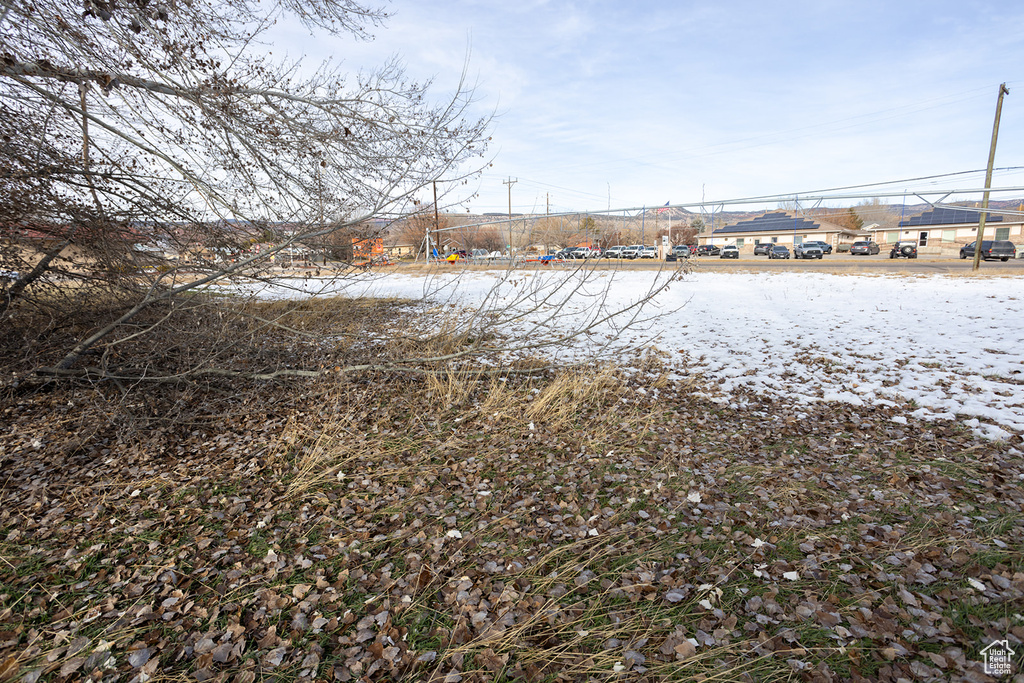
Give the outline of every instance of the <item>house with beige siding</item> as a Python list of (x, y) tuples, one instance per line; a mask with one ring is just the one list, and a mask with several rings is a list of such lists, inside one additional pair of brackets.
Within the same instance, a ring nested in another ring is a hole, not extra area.
[[(884, 247), (899, 241), (917, 241), (919, 253), (936, 255), (958, 253), (962, 246), (976, 240), (980, 211), (978, 207), (949, 206), (935, 208), (900, 221), (897, 229), (876, 227), (872, 231), (874, 240)], [(1017, 214), (995, 212), (987, 214), (984, 240), (1008, 240), (1017, 245), (1024, 243), (1023, 217)]]
[(716, 229), (703, 242), (719, 246), (735, 245), (743, 252), (752, 252), (755, 245), (765, 243), (782, 244), (790, 248), (805, 241), (822, 241), (836, 247), (840, 244), (850, 243), (865, 238), (865, 233), (856, 231), (808, 216), (799, 216), (789, 211), (773, 211), (749, 220), (742, 221)]

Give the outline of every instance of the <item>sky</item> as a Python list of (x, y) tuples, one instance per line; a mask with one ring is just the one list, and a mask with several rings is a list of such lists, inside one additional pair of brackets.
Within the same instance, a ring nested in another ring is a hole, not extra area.
[(464, 71), (475, 88), (475, 114), (494, 117), (491, 143), (482, 173), (469, 185), (453, 187), (448, 199), (452, 211), (480, 213), (509, 211), (509, 179), (513, 213), (599, 210), (699, 203), (769, 195), (801, 195), (821, 190), (888, 183), (885, 187), (858, 189), (849, 192), (983, 188), (999, 85), (1005, 82), (1011, 93), (1004, 99), (995, 167), (994, 188), (1024, 185), (1024, 138), (1024, 4), (1011, 1), (933, 0), (797, 0), (592, 1), (394, 0), (384, 6), (391, 16), (368, 43), (344, 37), (312, 40), (300, 29), (283, 23), (275, 37), (274, 50), (315, 63), (328, 57), (350, 70), (370, 69), (396, 55), (414, 79), (432, 79), (438, 99), (455, 89)]

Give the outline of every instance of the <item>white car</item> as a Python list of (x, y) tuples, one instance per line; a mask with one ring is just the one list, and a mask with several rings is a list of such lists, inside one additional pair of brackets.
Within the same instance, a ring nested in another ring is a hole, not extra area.
[(657, 246), (644, 246), (640, 253), (640, 258), (656, 259), (658, 254), (657, 253)]
[(734, 259), (739, 259), (739, 252), (738, 248), (734, 245), (728, 245), (723, 247), (722, 247), (719, 254), (721, 259), (731, 258)]
[(634, 259), (638, 258), (644, 248), (644, 245), (630, 245), (624, 248), (623, 249), (620, 255), (621, 258)]
[(602, 257), (607, 258), (623, 258), (622, 252), (627, 248), (620, 245), (610, 247), (603, 252)]

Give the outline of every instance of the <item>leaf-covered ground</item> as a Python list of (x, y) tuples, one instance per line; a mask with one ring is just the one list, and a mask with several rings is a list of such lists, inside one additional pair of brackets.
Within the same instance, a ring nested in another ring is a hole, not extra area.
[(948, 423), (893, 422), (901, 409), (825, 404), (798, 407), (748, 397), (741, 411), (697, 398), (693, 384), (666, 381), (650, 363), (640, 371), (596, 370), (503, 381), (457, 373), (432, 379), (371, 375), (284, 385), (214, 385), (129, 392), (68, 386), (6, 392), (0, 440), (0, 678), (30, 681), (484, 680), (986, 680), (980, 650), (994, 640), (1009, 639), (1019, 658), (1024, 651), (1024, 472), (1019, 439), (992, 443)]

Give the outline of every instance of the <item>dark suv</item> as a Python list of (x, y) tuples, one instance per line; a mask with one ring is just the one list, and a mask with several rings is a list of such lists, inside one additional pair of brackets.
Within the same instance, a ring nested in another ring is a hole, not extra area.
[[(1013, 243), (1009, 241), (1001, 240), (992, 241), (984, 239), (981, 243), (981, 256), (986, 260), (991, 260), (998, 259), (1005, 262), (1015, 257), (1015, 247)], [(960, 249), (960, 258), (965, 259), (969, 257), (974, 258), (975, 242), (971, 242)]]

